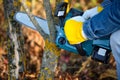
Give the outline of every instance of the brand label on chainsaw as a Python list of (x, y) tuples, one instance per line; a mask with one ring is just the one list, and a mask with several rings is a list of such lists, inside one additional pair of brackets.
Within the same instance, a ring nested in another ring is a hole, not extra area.
[(66, 11), (59, 11), (58, 14), (58, 16), (63, 16), (65, 12)]
[(98, 51), (98, 54), (102, 56), (105, 56), (106, 50), (102, 48), (101, 47)]

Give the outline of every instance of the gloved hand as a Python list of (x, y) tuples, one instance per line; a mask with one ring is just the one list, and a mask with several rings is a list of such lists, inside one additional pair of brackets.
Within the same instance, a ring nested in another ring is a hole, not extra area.
[(103, 10), (103, 8), (100, 4), (99, 6), (97, 6), (91, 9), (85, 11), (82, 17), (86, 20), (93, 17), (94, 16)]
[(83, 17), (79, 16), (75, 16), (77, 17), (74, 17), (66, 21), (64, 28), (64, 30), (66, 37), (70, 44), (78, 44), (86, 40), (87, 40), (87, 39), (83, 31), (83, 22), (85, 21)]

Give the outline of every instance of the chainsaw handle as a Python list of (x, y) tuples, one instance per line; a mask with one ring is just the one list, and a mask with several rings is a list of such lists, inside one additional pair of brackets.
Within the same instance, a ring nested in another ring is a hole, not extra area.
[(83, 48), (82, 43), (74, 45), (76, 48), (78, 52), (81, 56), (85, 56), (86, 54), (86, 52)]

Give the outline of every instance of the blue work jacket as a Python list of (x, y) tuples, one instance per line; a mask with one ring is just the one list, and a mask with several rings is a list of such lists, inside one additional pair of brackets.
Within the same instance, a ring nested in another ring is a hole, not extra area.
[(84, 22), (83, 26), (83, 30), (88, 39), (96, 39), (104, 37), (108, 37), (109, 36), (114, 32), (118, 30), (120, 30), (120, 0), (104, 0), (101, 4), (104, 8), (101, 12), (85, 22)]

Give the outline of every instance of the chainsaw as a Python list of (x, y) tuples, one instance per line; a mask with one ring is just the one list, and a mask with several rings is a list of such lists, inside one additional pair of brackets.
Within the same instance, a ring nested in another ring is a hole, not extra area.
[[(66, 10), (67, 12), (67, 7), (68, 3), (64, 2), (61, 2), (61, 3), (57, 5), (54, 15), (56, 17), (59, 19), (59, 24), (57, 25), (56, 26), (57, 33), (55, 34), (57, 34), (55, 42), (58, 47), (60, 48), (76, 54), (79, 54), (83, 56), (92, 56), (92, 59), (103, 63), (108, 63), (109, 61), (111, 49), (110, 47), (109, 38), (105, 38), (93, 40), (88, 40), (79, 44), (75, 45), (70, 45), (67, 39), (66, 38), (64, 31), (64, 25), (67, 20), (73, 17), (78, 16), (82, 16), (83, 12), (84, 13), (82, 10), (74, 9), (76, 8), (71, 8), (67, 14)], [(27, 13), (22, 12), (18, 12), (14, 15), (14, 19), (21, 24), (23, 24), (32, 29), (37, 30), (33, 23), (32, 22), (30, 18)], [(50, 35), (50, 33), (48, 25), (47, 20), (44, 19), (36, 16), (33, 16), (36, 21), (37, 21), (41, 28), (46, 34)]]

